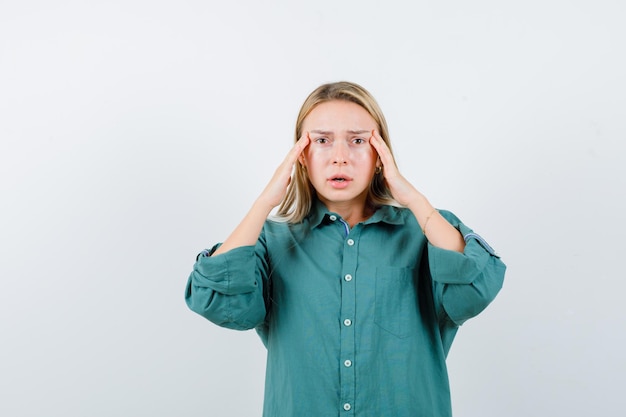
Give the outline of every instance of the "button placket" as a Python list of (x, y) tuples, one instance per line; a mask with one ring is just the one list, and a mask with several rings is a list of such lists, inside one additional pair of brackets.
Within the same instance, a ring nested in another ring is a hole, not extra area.
[(355, 226), (346, 236), (343, 248), (341, 290), (341, 320), (342, 325), (340, 330), (341, 340), (340, 354), (341, 362), (340, 374), (341, 388), (341, 400), (343, 404), (343, 410), (348, 413), (343, 415), (353, 415), (354, 411), (354, 401), (356, 394), (356, 370), (351, 359), (355, 358), (355, 327), (353, 324), (356, 308), (356, 298), (355, 273), (357, 266), (358, 239), (360, 231), (360, 226)]

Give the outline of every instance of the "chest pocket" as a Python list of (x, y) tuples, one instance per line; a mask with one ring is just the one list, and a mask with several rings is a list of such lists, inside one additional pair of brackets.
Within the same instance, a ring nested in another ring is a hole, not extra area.
[(409, 268), (379, 267), (376, 271), (375, 304), (375, 322), (379, 327), (392, 334), (400, 338), (406, 338), (414, 334), (418, 331), (417, 327), (419, 322), (419, 311), (417, 298), (416, 287), (413, 276), (414, 270)]

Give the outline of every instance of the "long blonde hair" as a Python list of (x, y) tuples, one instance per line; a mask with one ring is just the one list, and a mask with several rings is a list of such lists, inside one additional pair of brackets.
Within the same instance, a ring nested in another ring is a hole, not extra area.
[[(316, 106), (322, 103), (334, 100), (345, 100), (359, 105), (367, 111), (377, 124), (379, 133), (391, 151), (391, 146), (387, 124), (384, 116), (374, 97), (366, 90), (358, 84), (342, 81), (322, 85), (313, 91), (307, 98), (301, 108), (296, 121), (294, 144), (301, 137), (303, 121)], [(309, 214), (316, 194), (306, 171), (301, 164), (296, 163), (294, 173), (284, 198), (277, 210), (277, 216), (291, 223), (299, 223)], [(369, 187), (366, 203), (372, 207), (395, 203), (382, 174), (382, 172), (374, 175)]]

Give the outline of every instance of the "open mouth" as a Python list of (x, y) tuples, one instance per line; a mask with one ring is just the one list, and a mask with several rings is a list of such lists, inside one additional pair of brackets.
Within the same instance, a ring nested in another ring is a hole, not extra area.
[(329, 183), (335, 188), (343, 188), (347, 187), (351, 180), (351, 178), (342, 176), (337, 176), (329, 178)]

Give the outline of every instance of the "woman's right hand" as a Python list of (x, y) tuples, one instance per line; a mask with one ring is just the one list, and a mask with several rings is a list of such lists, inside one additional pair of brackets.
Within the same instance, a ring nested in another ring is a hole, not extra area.
[(286, 194), (287, 187), (290, 182), (294, 164), (295, 164), (305, 148), (309, 145), (310, 139), (307, 132), (299, 139), (280, 165), (276, 170), (272, 178), (255, 202), (244, 218), (231, 234), (213, 254), (215, 256), (226, 252), (234, 248), (251, 245), (256, 243), (265, 221), (272, 209), (280, 204)]
[(273, 176), (259, 197), (258, 198), (273, 209), (281, 203), (286, 194), (287, 187), (290, 183), (294, 165), (298, 160), (303, 151), (310, 143), (308, 132), (305, 132), (296, 143), (276, 170)]

